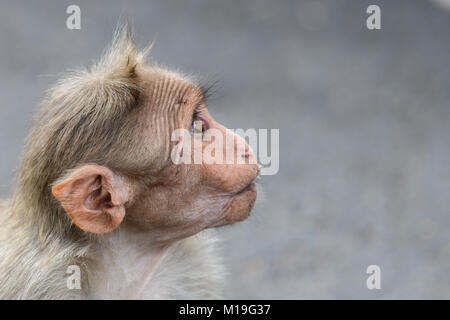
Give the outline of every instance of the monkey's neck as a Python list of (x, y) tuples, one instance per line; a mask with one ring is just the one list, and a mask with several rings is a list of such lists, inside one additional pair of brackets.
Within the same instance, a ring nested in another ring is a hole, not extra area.
[(149, 242), (149, 235), (143, 233), (137, 234), (130, 231), (126, 228), (124, 228), (103, 237), (100, 241), (94, 264), (90, 273), (90, 287), (89, 298), (100, 299), (143, 299), (150, 298), (146, 296), (151, 287), (152, 279), (158, 267), (164, 258), (171, 244), (159, 245), (155, 245)]

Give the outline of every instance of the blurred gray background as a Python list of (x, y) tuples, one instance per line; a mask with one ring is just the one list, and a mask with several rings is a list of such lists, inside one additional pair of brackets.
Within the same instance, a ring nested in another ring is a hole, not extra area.
[[(216, 97), (209, 105), (212, 115), (230, 128), (280, 128), (280, 169), (277, 175), (263, 177), (264, 200), (258, 203), (249, 221), (221, 229), (223, 253), (230, 275), (225, 298), (318, 299), (450, 298), (450, 65), (450, 13), (427, 1), (318, 1), (229, 0), (225, 1), (2, 1), (0, 5), (0, 197), (9, 196), (13, 177), (32, 118), (43, 93), (63, 70), (92, 63), (109, 42), (120, 17), (129, 19), (134, 26), (138, 44), (142, 47), (156, 38), (153, 58), (165, 65), (220, 81)], [(381, 30), (371, 31), (366, 28), (366, 7), (377, 3), (381, 8)], [(382, 290), (368, 290), (366, 268), (372, 264), (380, 265), (382, 274)], [(67, 30), (66, 9), (71, 3), (81, 6), (81, 30)]]

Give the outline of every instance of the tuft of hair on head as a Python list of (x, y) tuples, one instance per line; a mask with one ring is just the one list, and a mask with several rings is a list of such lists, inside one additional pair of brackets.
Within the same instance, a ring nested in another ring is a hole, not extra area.
[(89, 109), (89, 105), (96, 110), (89, 110), (90, 114), (101, 111), (104, 116), (110, 115), (115, 116), (135, 105), (140, 92), (137, 72), (137, 68), (144, 67), (150, 48), (139, 53), (136, 47), (131, 29), (127, 24), (118, 28), (114, 34), (112, 43), (104, 52), (99, 61), (87, 69), (75, 70), (71, 70), (56, 83), (58, 84), (48, 91), (47, 100), (47, 104), (53, 100), (63, 99), (65, 101), (69, 101), (74, 95), (78, 101), (79, 108)]
[(104, 52), (100, 61), (93, 66), (90, 71), (92, 78), (99, 81), (123, 79), (131, 79), (135, 77), (136, 67), (143, 62), (148, 52), (143, 52), (141, 53), (137, 51), (131, 27), (125, 25), (118, 28), (114, 35), (112, 43), (108, 49)]

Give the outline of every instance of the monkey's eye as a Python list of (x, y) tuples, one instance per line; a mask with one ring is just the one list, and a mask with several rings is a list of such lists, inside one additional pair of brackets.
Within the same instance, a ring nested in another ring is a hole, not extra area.
[(203, 134), (206, 130), (206, 128), (205, 124), (202, 119), (200, 119), (199, 115), (200, 111), (198, 107), (194, 112), (192, 122), (191, 129), (193, 133)]
[(198, 119), (192, 122), (192, 129), (193, 133), (204, 133), (205, 129), (205, 127), (202, 120)]

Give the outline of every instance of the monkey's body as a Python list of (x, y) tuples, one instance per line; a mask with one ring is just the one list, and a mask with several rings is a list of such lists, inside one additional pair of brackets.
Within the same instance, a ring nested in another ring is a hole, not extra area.
[[(113, 44), (100, 61), (89, 70), (80, 70), (61, 79), (48, 92), (28, 138), (14, 193), (0, 216), (0, 298), (19, 299), (114, 299), (219, 298), (223, 268), (214, 252), (215, 237), (204, 230), (234, 223), (247, 218), (256, 199), (255, 179), (259, 172), (253, 153), (245, 141), (214, 120), (206, 109), (205, 92), (187, 78), (145, 62), (145, 52), (137, 52), (130, 33), (124, 30), (116, 36)], [(203, 152), (217, 146), (204, 137), (211, 128), (233, 143), (214, 149), (215, 159), (198, 164), (173, 162), (171, 150), (176, 146), (171, 137), (179, 129), (185, 130), (186, 136), (200, 143), (183, 145), (184, 156), (191, 160), (195, 157), (188, 150)], [(76, 269), (80, 271), (80, 287), (69, 285), (67, 280)]]

